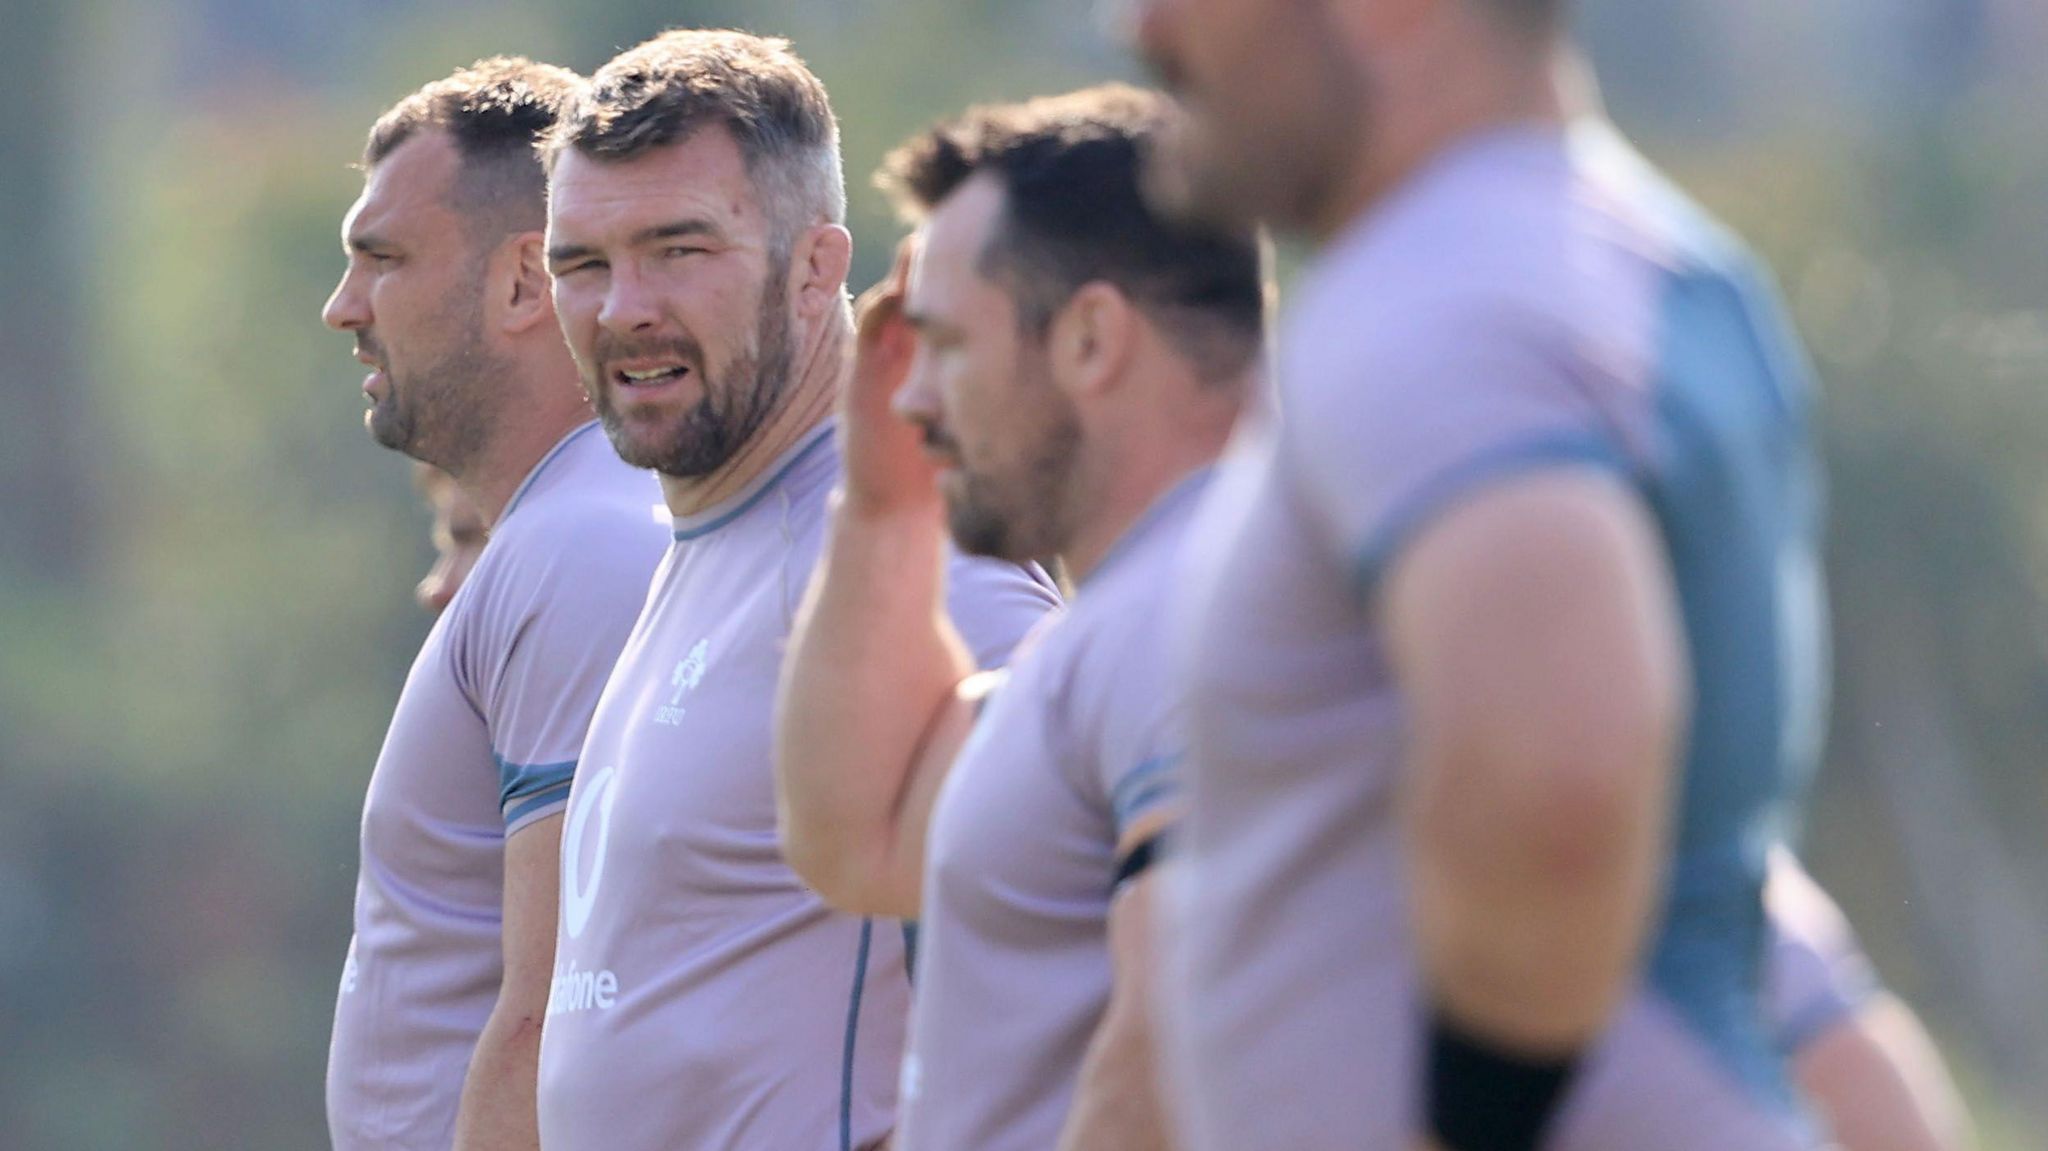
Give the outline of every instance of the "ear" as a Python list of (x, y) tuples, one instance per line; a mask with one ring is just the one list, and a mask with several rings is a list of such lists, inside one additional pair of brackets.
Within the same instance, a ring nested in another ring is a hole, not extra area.
[(852, 259), (852, 239), (847, 228), (836, 224), (819, 224), (806, 230), (792, 251), (791, 289), (797, 314), (806, 319), (815, 319), (844, 306), (847, 279)]
[(1119, 288), (1099, 280), (1080, 287), (1055, 317), (1046, 340), (1054, 382), (1075, 400), (1106, 395), (1121, 383), (1138, 341), (1143, 320), (1136, 307)]
[(503, 241), (490, 263), (488, 289), (490, 303), (496, 313), (493, 319), (499, 330), (508, 335), (522, 334), (539, 324), (552, 322), (554, 317), (550, 280), (546, 271), (543, 233), (536, 231), (517, 233)]

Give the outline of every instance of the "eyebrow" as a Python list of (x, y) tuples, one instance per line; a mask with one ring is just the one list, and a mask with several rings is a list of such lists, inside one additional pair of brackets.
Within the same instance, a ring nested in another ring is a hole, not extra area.
[[(629, 236), (629, 245), (635, 247), (659, 240), (698, 237), (714, 239), (723, 239), (724, 231), (710, 220), (698, 216), (649, 226)], [(551, 246), (546, 253), (550, 264), (562, 263), (599, 255), (599, 248), (590, 245), (565, 244)]]

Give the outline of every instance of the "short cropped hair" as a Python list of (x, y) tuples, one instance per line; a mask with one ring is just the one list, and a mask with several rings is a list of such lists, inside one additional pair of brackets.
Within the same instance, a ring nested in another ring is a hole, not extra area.
[(1262, 344), (1266, 306), (1260, 241), (1254, 230), (1217, 231), (1168, 219), (1155, 211), (1141, 189), (1146, 152), (1175, 111), (1169, 100), (1155, 93), (1116, 83), (1016, 104), (978, 106), (911, 139), (888, 155), (876, 179), (911, 223), (934, 210), (977, 174), (990, 174), (1005, 191), (1004, 215), (977, 259), (984, 274), (1006, 285), (1017, 303), (1020, 325), (1039, 338), (1076, 291), (1090, 282), (1110, 282), (1173, 336), (1206, 382), (1234, 381), (1249, 365)]
[(420, 131), (446, 131), (462, 160), (453, 193), (454, 206), (473, 226), (500, 234), (539, 229), (545, 224), (546, 177), (534, 149), (539, 137), (553, 126), (584, 83), (571, 70), (518, 57), (486, 58), (413, 92), (384, 113), (371, 128), (363, 155), (363, 168), (373, 168)]
[(621, 160), (685, 140), (707, 125), (723, 125), (734, 138), (779, 247), (786, 247), (798, 231), (817, 222), (844, 223), (846, 198), (837, 121), (824, 86), (785, 39), (729, 30), (676, 30), (666, 32), (617, 56), (595, 73), (587, 90), (548, 136), (543, 150), (550, 173), (563, 150), (572, 149), (593, 160)]

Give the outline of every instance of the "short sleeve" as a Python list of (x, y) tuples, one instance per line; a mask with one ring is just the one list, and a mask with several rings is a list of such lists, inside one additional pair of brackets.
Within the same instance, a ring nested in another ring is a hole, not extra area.
[(1576, 342), (1557, 321), (1529, 308), (1469, 301), (1408, 309), (1404, 321), (1380, 318), (1372, 329), (1290, 357), (1281, 436), (1288, 477), (1364, 590), (1369, 591), (1401, 548), (1437, 516), (1488, 487), (1544, 468), (1593, 467), (1636, 480), (1647, 398), (1629, 389), (1618, 357)]
[(1791, 1057), (1841, 1022), (1857, 1014), (1881, 992), (1882, 986), (1841, 911), (1789, 854), (1781, 851), (1772, 858), (1765, 898), (1770, 936), (1766, 977), (1771, 1029), (1781, 1052)]
[(592, 539), (587, 531), (583, 540), (567, 541), (544, 561), (544, 571), (525, 593), (527, 608), (488, 693), (484, 710), (500, 784), (500, 804), (508, 835), (564, 808), (590, 721), (600, 696), (637, 617), (659, 549), (637, 546), (641, 541)]
[(1060, 607), (1060, 597), (1050, 578), (1037, 564), (1021, 564), (953, 553), (948, 566), (947, 601), (950, 618), (970, 650), (978, 670), (1006, 667), (1019, 643), (1049, 613)]

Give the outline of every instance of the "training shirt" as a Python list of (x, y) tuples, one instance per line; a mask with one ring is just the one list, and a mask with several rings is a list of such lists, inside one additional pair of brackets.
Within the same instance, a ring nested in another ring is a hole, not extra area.
[(471, 574), (430, 631), (407, 677), (370, 782), (362, 820), (354, 930), (335, 1010), (326, 1086), (330, 1132), (335, 1148), (445, 1150), (452, 1142), (459, 1097), (475, 1044), (497, 998), (500, 981), (504, 851), (507, 837), (563, 808), (589, 719), (667, 540), (654, 515), (661, 495), (653, 476), (621, 464), (593, 421), (574, 431), (541, 460), (507, 504)]
[[(830, 493), (841, 471), (830, 425), (811, 433), (749, 487), (712, 509), (676, 522), (673, 543), (592, 723), (564, 832), (561, 930), (541, 1057), (539, 1107), (542, 1141), (551, 1151), (835, 1151), (870, 1146), (891, 1130), (909, 994), (903, 926), (834, 913), (787, 868), (779, 847), (771, 753), (772, 713), (793, 618), (821, 552)], [(954, 560), (948, 577), (952, 616), (981, 666), (997, 665), (1058, 598), (1038, 571), (986, 560)]]
[(1744, 1151), (1800, 1147), (1806, 1138), (1759, 1000), (1766, 941), (1761, 893), (1767, 851), (1793, 816), (1818, 749), (1825, 677), (1810, 379), (1803, 355), (1755, 261), (1604, 126), (1527, 128), (1493, 132), (1454, 146), (1340, 238), (1308, 279), (1282, 341), (1279, 413), (1254, 414), (1227, 456), (1189, 549), (1189, 808), (1171, 881), (1169, 1054), (1194, 1150), (1408, 1146), (1420, 1128), (1423, 1001), (1397, 812), (1405, 715), (1373, 606), (1383, 573), (1427, 524), (1489, 487), (1550, 468), (1601, 472), (1637, 492), (1662, 532), (1692, 663), (1691, 726), (1675, 791), (1669, 876), (1637, 991), (1587, 1059), (1554, 1129), (1549, 1151)]
[(1040, 627), (995, 691), (941, 789), (929, 831), (911, 1053), (905, 1063), (900, 1151), (961, 1148), (995, 1151), (1042, 1151), (1056, 1144), (1071, 1104), (1081, 1063), (1109, 999), (1113, 972), (1107, 934), (1119, 839), (1136, 819), (1178, 800), (1182, 747), (1178, 701), (1164, 643), (1165, 589), (1173, 586), (1180, 538), (1208, 474), (1187, 478), (1158, 501), (1091, 574), (1065, 615)]

